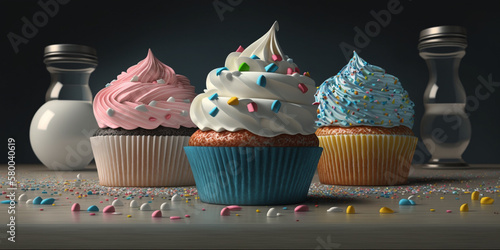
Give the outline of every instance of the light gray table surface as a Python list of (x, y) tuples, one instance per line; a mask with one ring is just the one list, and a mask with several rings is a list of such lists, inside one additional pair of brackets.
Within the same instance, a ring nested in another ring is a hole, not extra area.
[[(220, 211), (225, 206), (202, 203), (196, 196), (185, 197), (179, 202), (171, 202), (168, 195), (157, 195), (153, 201), (151, 197), (133, 198), (141, 203), (151, 201), (150, 205), (155, 211), (164, 202), (169, 202), (171, 208), (163, 213), (163, 218), (151, 218), (152, 211), (142, 211), (129, 207), (130, 200), (123, 199), (125, 206), (116, 208), (122, 215), (103, 214), (102, 208), (110, 204), (114, 196), (104, 194), (78, 198), (75, 192), (98, 186), (97, 170), (92, 165), (82, 171), (69, 172), (51, 171), (40, 165), (17, 165), (16, 175), (21, 185), (31, 185), (34, 191), (17, 189), (16, 195), (26, 193), (30, 199), (37, 196), (56, 198), (55, 206), (26, 204), (20, 201), (16, 206), (16, 243), (8, 241), (6, 224), (9, 223), (8, 204), (0, 204), (0, 249), (42, 248), (50, 249), (67, 248), (118, 248), (122, 249), (151, 248), (163, 248), (230, 249), (239, 248), (294, 249), (377, 248), (382, 249), (421, 248), (457, 249), (500, 248), (500, 165), (474, 165), (468, 169), (440, 170), (424, 169), (419, 166), (412, 167), (409, 183), (405, 185), (386, 187), (354, 187), (321, 185), (316, 175), (313, 180), (309, 198), (305, 203), (310, 207), (310, 212), (294, 213), (293, 208), (297, 205), (274, 206), (283, 216), (267, 218), (266, 213), (271, 206), (243, 206), (242, 211), (232, 212), (230, 216), (219, 216)], [(475, 191), (497, 200), (491, 205), (484, 205), (470, 199), (470, 192)], [(87, 211), (71, 212), (69, 207), (77, 201), (84, 211), (89, 205), (97, 205), (101, 210), (93, 217)], [(335, 205), (345, 210), (348, 205), (355, 206), (356, 214), (330, 213), (325, 210)], [(0, 165), (1, 191), (7, 191), (7, 165)], [(417, 204), (413, 206), (398, 206), (399, 199), (407, 197), (413, 193)], [(70, 192), (65, 188), (71, 189), (78, 173), (82, 174), (82, 186)], [(379, 209), (384, 206), (393, 209), (394, 214), (380, 214)], [(470, 211), (462, 214), (459, 209), (462, 203), (469, 203)], [(168, 216), (182, 216), (181, 220), (170, 220)], [(195, 187), (187, 187), (186, 191), (192, 191)], [(185, 218), (184, 214), (189, 214), (191, 218)], [(386, 198), (384, 192), (389, 192)]]

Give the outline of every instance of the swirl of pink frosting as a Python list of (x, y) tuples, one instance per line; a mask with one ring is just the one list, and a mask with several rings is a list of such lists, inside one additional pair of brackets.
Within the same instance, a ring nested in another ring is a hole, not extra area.
[(173, 69), (159, 61), (149, 49), (147, 57), (136, 65), (129, 68), (127, 72), (123, 72), (105, 88), (98, 92), (94, 99), (93, 110), (97, 121), (100, 128), (123, 128), (129, 130), (139, 128), (150, 129), (154, 129), (160, 126), (173, 128), (188, 127), (196, 127), (189, 115), (189, 111), (192, 100), (196, 96), (194, 86), (190, 85), (190, 81), (187, 77), (175, 73)]

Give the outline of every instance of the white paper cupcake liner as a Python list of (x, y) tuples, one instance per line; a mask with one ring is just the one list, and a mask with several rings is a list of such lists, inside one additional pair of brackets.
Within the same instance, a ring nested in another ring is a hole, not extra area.
[(195, 183), (191, 169), (183, 148), (188, 145), (189, 136), (96, 136), (90, 138), (98, 173), (100, 184), (104, 186), (132, 186), (137, 187), (170, 186), (181, 186), (194, 185)]

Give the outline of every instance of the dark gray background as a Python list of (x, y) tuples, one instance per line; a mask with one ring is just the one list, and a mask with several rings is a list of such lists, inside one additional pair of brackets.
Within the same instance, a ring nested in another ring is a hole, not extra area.
[[(97, 49), (100, 64), (92, 75), (90, 85), (94, 95), (111, 80), (123, 70), (143, 59), (149, 47), (161, 61), (170, 66), (178, 73), (188, 76), (198, 93), (203, 92), (207, 73), (214, 68), (222, 66), (228, 53), (235, 50), (240, 45), (246, 47), (265, 33), (276, 19), (280, 24), (279, 39), (281, 47), (299, 66), (302, 71), (309, 71), (317, 85), (336, 73), (347, 63), (339, 45), (343, 42), (354, 45), (355, 27), (364, 30), (367, 23), (375, 19), (369, 12), (386, 10), (389, 1), (234, 1), (220, 0), (221, 3), (231, 6), (232, 10), (224, 12), (221, 19), (214, 7), (214, 1), (72, 1), (60, 6), (58, 13), (48, 21), (28, 43), (19, 45), (19, 52), (15, 53), (7, 37), (9, 31), (21, 35), (22, 17), (32, 19), (33, 15), (42, 9), (36, 1), (0, 1), (1, 4), (1, 73), (2, 110), (1, 139), (6, 145), (9, 136), (17, 140), (17, 163), (38, 163), (29, 143), (29, 126), (33, 115), (43, 103), (50, 78), (42, 61), (43, 47), (55, 43), (73, 43), (89, 45)], [(416, 124), (413, 129), (418, 137), (423, 113), (422, 96), (428, 80), (427, 68), (417, 51), (418, 35), (421, 29), (439, 25), (461, 25), (467, 27), (469, 47), (460, 67), (460, 76), (468, 96), (474, 96), (476, 87), (480, 84), (479, 76), (486, 78), (491, 74), (494, 80), (500, 81), (498, 57), (500, 50), (500, 20), (499, 9), (493, 1), (417, 1), (401, 0), (402, 13), (392, 15), (390, 23), (381, 29), (360, 52), (360, 56), (371, 63), (385, 68), (388, 73), (398, 76), (416, 105)], [(472, 125), (472, 140), (463, 158), (472, 163), (499, 163), (500, 136), (497, 130), (500, 120), (498, 112), (500, 91), (494, 89), (489, 98), (481, 101), (470, 117)], [(426, 155), (421, 142), (414, 161), (421, 162)], [(0, 163), (7, 163), (7, 156), (0, 158)]]

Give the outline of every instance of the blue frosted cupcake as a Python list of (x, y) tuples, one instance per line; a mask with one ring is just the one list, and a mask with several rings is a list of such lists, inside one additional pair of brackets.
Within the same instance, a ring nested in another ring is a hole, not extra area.
[(316, 116), (316, 106), (311, 105), (314, 101), (315, 83), (307, 74), (301, 75), (297, 66), (282, 51), (276, 39), (277, 24), (276, 22), (266, 34), (245, 49), (240, 46), (237, 51), (229, 54), (223, 67), (211, 71), (207, 78), (207, 89), (193, 100), (190, 111), (191, 118), (200, 129), (190, 137), (189, 145), (185, 150), (192, 169), (200, 197), (203, 202), (222, 204), (257, 205), (287, 204), (298, 203), (305, 200), (322, 151), (315, 133), (314, 123)]

